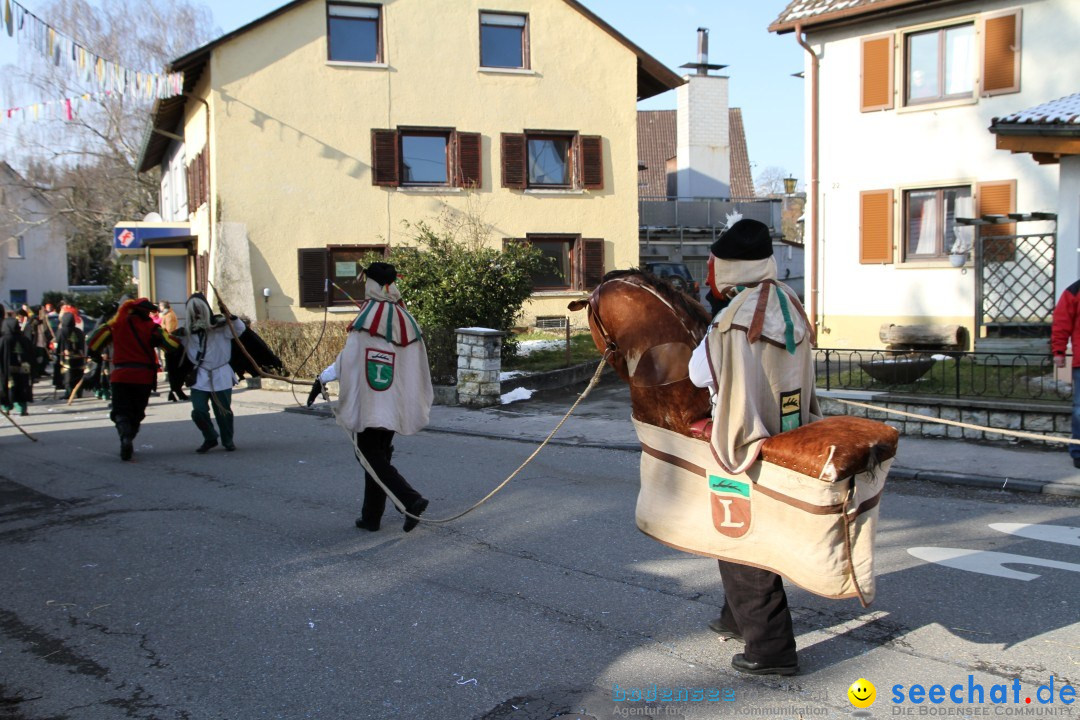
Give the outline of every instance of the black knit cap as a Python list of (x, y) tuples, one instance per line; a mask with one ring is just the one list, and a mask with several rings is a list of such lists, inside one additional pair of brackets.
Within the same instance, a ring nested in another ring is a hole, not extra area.
[(367, 276), (378, 283), (381, 286), (386, 286), (396, 281), (397, 275), (395, 267), (389, 263), (377, 262), (372, 262), (366, 270)]
[(762, 260), (773, 255), (772, 241), (768, 226), (759, 221), (751, 219), (741, 219), (728, 228), (710, 248), (710, 252), (719, 259), (728, 260)]

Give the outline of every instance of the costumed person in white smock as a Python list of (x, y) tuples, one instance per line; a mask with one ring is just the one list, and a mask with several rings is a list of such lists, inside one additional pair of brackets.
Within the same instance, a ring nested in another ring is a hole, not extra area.
[[(428, 500), (412, 487), (391, 463), (394, 433), (414, 434), (427, 425), (434, 397), (426, 348), (418, 324), (402, 304), (395, 267), (387, 263), (373, 262), (365, 272), (365, 301), (348, 334), (345, 347), (334, 363), (323, 371), (313, 387), (308, 402), (309, 407), (326, 383), (337, 379), (341, 388), (336, 421), (354, 436), (357, 449), (385, 487), (400, 501), (402, 510), (417, 517), (428, 507)], [(379, 531), (387, 495), (365, 467), (365, 490), (361, 513), (354, 523), (359, 529)], [(415, 518), (406, 517), (403, 530), (408, 533), (419, 523)]]
[[(234, 451), (234, 415), (231, 409), (231, 394), (237, 378), (230, 364), (233, 339), (245, 331), (247, 325), (237, 317), (226, 319), (222, 314), (214, 314), (202, 293), (194, 293), (186, 303), (187, 324), (184, 344), (186, 356), (194, 366), (195, 380), (190, 384), (192, 407), (191, 417), (203, 436), (203, 443), (195, 450), (202, 455), (220, 443), (226, 451)], [(210, 414), (211, 406), (217, 423), (216, 432)]]
[[(762, 443), (770, 437), (821, 418), (815, 392), (813, 333), (798, 298), (792, 289), (776, 280), (777, 272), (768, 226), (755, 220), (743, 219), (733, 224), (711, 247), (710, 278), (716, 297), (731, 300), (717, 315), (689, 362), (690, 379), (700, 387), (708, 387), (714, 398), (711, 448), (716, 461), (732, 474), (743, 473), (757, 461)], [(724, 560), (718, 560), (726, 601), (721, 616), (710, 622), (709, 627), (726, 639), (745, 641), (745, 651), (732, 657), (733, 668), (744, 673), (792, 675), (799, 671), (791, 616), (780, 574)]]

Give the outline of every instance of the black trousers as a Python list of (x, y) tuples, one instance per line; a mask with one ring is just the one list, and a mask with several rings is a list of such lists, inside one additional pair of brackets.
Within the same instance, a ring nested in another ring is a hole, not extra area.
[(781, 576), (773, 572), (735, 563), (718, 560), (725, 596), (725, 604), (721, 615), (723, 624), (741, 633), (745, 642), (744, 656), (748, 661), (782, 665), (794, 664), (796, 660), (796, 647), (791, 616)]
[(122, 435), (129, 434), (132, 438), (138, 433), (140, 424), (145, 417), (145, 411), (150, 398), (151, 385), (147, 384), (123, 383), (115, 382), (111, 384), (112, 390), (112, 409), (109, 418), (116, 424), (118, 432)]
[[(392, 443), (395, 431), (378, 428), (368, 428), (356, 435), (356, 445), (385, 486), (408, 508), (423, 497), (405, 479), (391, 463), (393, 451)], [(385, 509), (386, 494), (365, 469), (365, 490), (361, 516), (364, 521), (376, 522), (380, 520)]]

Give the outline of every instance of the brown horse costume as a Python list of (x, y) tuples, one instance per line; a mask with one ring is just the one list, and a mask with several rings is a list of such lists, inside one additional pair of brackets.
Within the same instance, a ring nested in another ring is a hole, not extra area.
[[(687, 362), (712, 320), (702, 305), (653, 275), (635, 269), (608, 273), (587, 299), (569, 303), (569, 310), (587, 309), (593, 341), (630, 389), (633, 420), (642, 444), (642, 481), (636, 516), (638, 528), (661, 542), (686, 551), (770, 569), (813, 592), (832, 598), (857, 597), (866, 605), (873, 597), (873, 541), (878, 505), (888, 467), (897, 450), (898, 431), (882, 423), (854, 417), (830, 417), (769, 438), (762, 446), (760, 459), (745, 474), (728, 474), (714, 462), (707, 438), (693, 428), (711, 415), (708, 391), (690, 383)], [(802, 548), (798, 558), (789, 551), (794, 545)]]

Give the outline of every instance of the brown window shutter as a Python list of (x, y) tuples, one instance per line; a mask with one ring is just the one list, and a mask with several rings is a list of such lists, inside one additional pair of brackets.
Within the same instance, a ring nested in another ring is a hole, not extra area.
[(208, 275), (209, 255), (209, 251), (205, 251), (196, 257), (195, 270), (195, 291), (206, 294), (208, 285)]
[(465, 187), (480, 188), (482, 184), (481, 137), (479, 133), (473, 133), (457, 132), (456, 137), (456, 174), (454, 184), (459, 187)]
[(864, 112), (892, 109), (894, 105), (893, 100), (893, 80), (894, 76), (893, 59), (893, 35), (862, 39), (861, 53), (862, 57), (861, 94), (860, 110)]
[(579, 136), (580, 149), (579, 156), (581, 164), (580, 175), (583, 189), (603, 189), (604, 185), (603, 160), (603, 142), (601, 136)]
[(983, 42), (982, 95), (987, 96), (1018, 92), (1020, 88), (1020, 44), (1021, 10), (1016, 10), (1006, 14), (990, 16), (983, 21)]
[(325, 248), (298, 249), (298, 265), (300, 307), (320, 307), (326, 304), (327, 292), (326, 288), (328, 253)]
[(894, 201), (892, 189), (860, 192), (860, 264), (886, 264), (893, 262), (893, 213)]
[(373, 185), (380, 186), (399, 186), (399, 152), (398, 135), (396, 130), (372, 129), (372, 177)]
[[(977, 215), (1005, 215), (1016, 212), (1016, 180), (979, 183), (976, 186)], [(987, 262), (1000, 262), (1014, 259), (1016, 247), (1014, 236), (1016, 232), (1016, 223), (985, 225), (978, 226), (983, 249), (983, 260)]]
[(203, 178), (204, 186), (204, 201), (209, 204), (212, 201), (210, 189), (210, 162), (209, 149), (208, 145), (204, 150), (205, 155), (204, 160), (204, 174)]
[(502, 133), (501, 140), (502, 186), (508, 188), (525, 189), (527, 177), (526, 168), (526, 138), (524, 134), (518, 134)]
[(187, 195), (187, 205), (189, 213), (193, 213), (196, 208), (196, 197), (193, 184), (194, 178), (194, 162), (185, 165), (184, 170)]
[(604, 239), (581, 239), (576, 245), (581, 248), (581, 252), (579, 265), (581, 269), (581, 285), (578, 289), (590, 291), (601, 283), (605, 273), (604, 258)]

